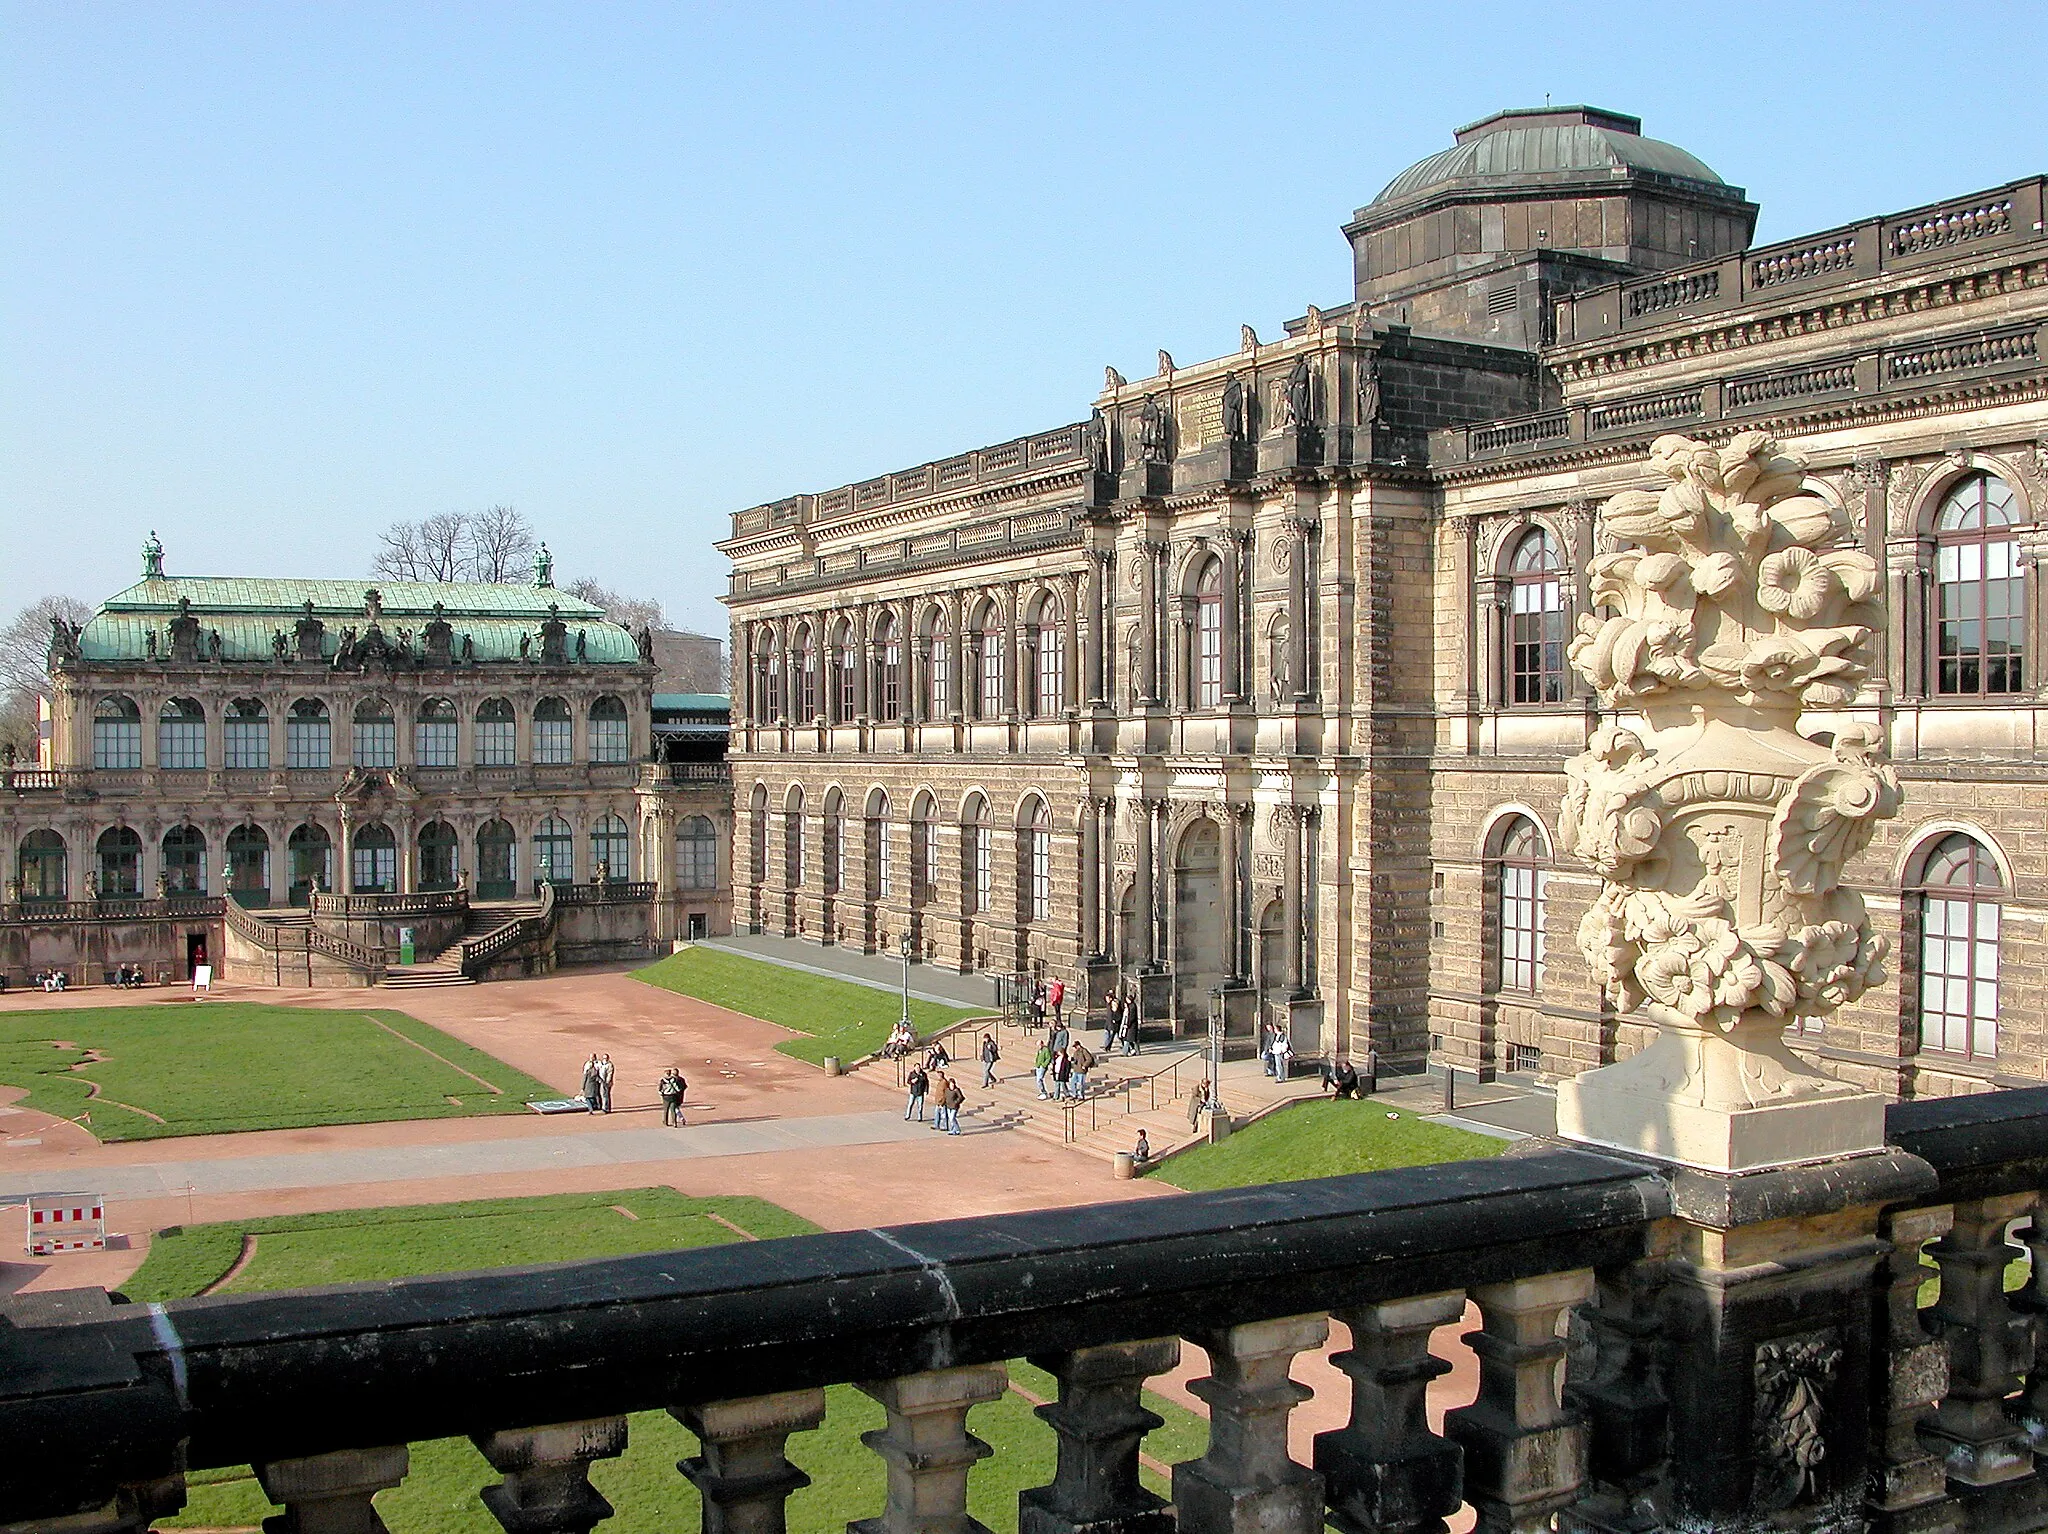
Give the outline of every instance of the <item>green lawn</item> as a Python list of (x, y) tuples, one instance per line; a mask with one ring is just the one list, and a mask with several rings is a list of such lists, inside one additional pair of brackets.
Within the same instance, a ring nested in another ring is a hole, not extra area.
[[(139, 1301), (187, 1295), (221, 1278), (253, 1235), (253, 1260), (222, 1293), (463, 1269), (481, 1260), (502, 1263), (564, 1259), (795, 1234), (813, 1227), (774, 1205), (750, 1198), (691, 1198), (658, 1188), (265, 1219), (199, 1227), (158, 1237), (144, 1266), (122, 1292)], [(841, 1534), (849, 1517), (881, 1511), (884, 1489), (883, 1463), (860, 1442), (860, 1434), (884, 1426), (882, 1407), (850, 1386), (828, 1388), (825, 1426), (791, 1438), (789, 1454), (814, 1480), (788, 1503), (790, 1534)], [(674, 1465), (698, 1450), (695, 1438), (664, 1412), (634, 1414), (625, 1455), (594, 1466), (591, 1480), (619, 1511), (600, 1534), (683, 1534), (700, 1526), (699, 1498)], [(405, 1534), (503, 1534), (476, 1494), (499, 1478), (465, 1438), (415, 1444), (406, 1483), (376, 1499), (386, 1525)], [(971, 1512), (999, 1534), (1016, 1529), (1016, 1493), (1052, 1479), (1054, 1436), (1016, 1391), (970, 1413), (970, 1429), (999, 1451), (974, 1470), (970, 1483)], [(159, 1528), (253, 1529), (273, 1511), (247, 1467), (193, 1472), (187, 1508)], [(1201, 1454), (1207, 1424), (1195, 1414), (1148, 1392), (1147, 1404), (1167, 1421), (1146, 1440), (1145, 1453), (1167, 1465)], [(1011, 1366), (1013, 1382), (1042, 1400), (1057, 1390), (1044, 1373), (1018, 1361)], [(1165, 1480), (1148, 1468), (1145, 1482), (1163, 1495)]]
[[(812, 974), (710, 948), (696, 947), (678, 952), (632, 973), (644, 982), (799, 1031), (804, 1036), (777, 1043), (776, 1050), (816, 1064), (835, 1054), (847, 1063), (879, 1050), (902, 1011), (898, 992)], [(976, 1013), (975, 1009), (911, 1000), (911, 1021), (921, 1036)]]
[(1189, 1191), (1257, 1185), (1498, 1155), (1509, 1142), (1428, 1121), (1366, 1100), (1311, 1100), (1273, 1114), (1232, 1134), (1219, 1144), (1204, 1145), (1167, 1160), (1150, 1173), (1152, 1177)]
[(405, 1014), (388, 1010), (325, 1010), (236, 1002), (178, 1003), (66, 1010), (0, 1011), (0, 1081), (29, 1089), (26, 1106), (66, 1118), (81, 1118), (102, 1141), (524, 1111), (526, 1100), (559, 1096), (559, 1091)]

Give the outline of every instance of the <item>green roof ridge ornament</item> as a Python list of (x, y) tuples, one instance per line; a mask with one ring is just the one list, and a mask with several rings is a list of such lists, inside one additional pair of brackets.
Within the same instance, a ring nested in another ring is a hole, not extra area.
[(533, 571), (533, 584), (540, 588), (549, 588), (553, 586), (553, 558), (544, 541), (539, 546), (534, 556)]
[(156, 533), (152, 528), (142, 548), (143, 566), (143, 578), (147, 580), (164, 578), (163, 561), (163, 547), (158, 538)]

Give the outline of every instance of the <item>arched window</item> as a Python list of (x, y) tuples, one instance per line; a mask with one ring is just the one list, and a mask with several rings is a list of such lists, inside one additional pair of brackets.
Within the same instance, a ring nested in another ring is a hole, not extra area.
[(352, 730), (352, 755), (354, 766), (387, 769), (396, 766), (395, 722), (390, 705), (379, 697), (358, 701), (353, 713)]
[(1550, 532), (1537, 527), (1524, 535), (1516, 546), (1511, 562), (1508, 626), (1509, 700), (1516, 704), (1555, 704), (1566, 697), (1565, 645), (1566, 623), (1562, 559)]
[(1546, 964), (1545, 941), (1548, 849), (1540, 827), (1526, 817), (1516, 816), (1501, 829), (1497, 865), (1497, 893), (1496, 918), (1500, 944), (1496, 985), (1501, 990), (1535, 994), (1541, 991)]
[(804, 811), (804, 797), (801, 787), (792, 786), (785, 799), (784, 822), (784, 884), (789, 889), (801, 888), (805, 880)]
[(869, 889), (874, 900), (886, 900), (892, 897), (891, 802), (886, 792), (876, 788), (870, 794), (866, 808), (867, 853), (866, 862)]
[(893, 615), (885, 613), (877, 621), (873, 633), (875, 676), (875, 695), (873, 705), (877, 718), (885, 722), (894, 722), (901, 716), (901, 688), (902, 646)]
[(992, 826), (987, 802), (978, 794), (969, 797), (962, 814), (962, 828), (965, 857), (963, 872), (963, 914), (978, 915), (989, 913), (992, 896)]
[(287, 896), (289, 903), (296, 906), (305, 906), (313, 889), (328, 890), (333, 887), (332, 844), (328, 831), (318, 824), (308, 823), (299, 826), (288, 836), (287, 853), (290, 875)]
[(476, 891), (478, 899), (501, 900), (510, 898), (516, 893), (516, 834), (511, 824), (502, 819), (492, 819), (480, 826), (476, 834)]
[(164, 836), (161, 844), (163, 884), (168, 894), (204, 894), (207, 888), (206, 840), (202, 832), (192, 825), (172, 827)]
[(717, 837), (714, 824), (708, 816), (695, 815), (682, 818), (676, 830), (676, 862), (678, 887), (690, 890), (709, 890), (717, 888)]
[(379, 822), (358, 827), (351, 839), (351, 893), (362, 894), (394, 893), (397, 887), (397, 844), (395, 834), (388, 825)]
[(914, 800), (911, 812), (911, 884), (912, 904), (920, 906), (931, 900), (936, 889), (939, 876), (938, 836), (935, 815), (936, 803), (928, 792), (920, 792)]
[(1023, 919), (1031, 921), (1048, 920), (1052, 913), (1051, 853), (1052, 840), (1050, 818), (1043, 800), (1034, 796), (1027, 800), (1020, 817), (1019, 836), (1020, 844), (1019, 875), (1024, 898), (1021, 902)]
[(224, 719), (224, 766), (230, 770), (267, 770), (270, 765), (269, 719), (264, 704), (257, 698), (234, 699), (228, 706)]
[(1003, 714), (1003, 689), (1004, 677), (1003, 634), (999, 612), (994, 602), (986, 602), (981, 608), (975, 636), (977, 695), (976, 700), (977, 718), (994, 720)]
[(139, 711), (133, 700), (114, 694), (100, 699), (95, 709), (92, 731), (94, 767), (100, 769), (133, 769), (142, 766), (141, 734)]
[(454, 889), (458, 882), (458, 863), (459, 839), (454, 827), (445, 821), (435, 820), (422, 827), (417, 836), (418, 888), (425, 891)]
[(309, 698), (296, 701), (286, 719), (286, 768), (302, 770), (325, 770), (331, 766), (331, 724), (328, 709), (322, 700)]
[(926, 717), (935, 720), (945, 718), (951, 709), (951, 646), (945, 616), (940, 608), (934, 607), (926, 615), (922, 641), (925, 658), (926, 695), (924, 701)]
[(428, 698), (421, 702), (416, 712), (414, 753), (416, 766), (423, 768), (454, 768), (457, 764), (459, 721), (454, 703), (446, 698)]
[(141, 836), (131, 827), (113, 827), (103, 832), (97, 841), (98, 891), (103, 898), (140, 895), (140, 859), (142, 848)]
[(2014, 530), (2020, 518), (2014, 490), (1998, 477), (1977, 473), (1962, 480), (1946, 494), (1935, 516), (1935, 580), (1936, 692), (1945, 695), (1985, 695), (2018, 693), (2024, 686), (2025, 583)]
[(845, 851), (843, 796), (840, 790), (834, 788), (827, 791), (822, 815), (823, 861), (822, 876), (824, 893), (835, 896), (844, 889)]
[(756, 783), (750, 801), (750, 878), (756, 885), (767, 881), (769, 863), (768, 792), (765, 784)]
[(848, 624), (842, 621), (834, 628), (832, 644), (832, 719), (835, 724), (853, 723), (857, 713), (857, 684), (859, 660), (852, 630)]
[(560, 697), (546, 697), (536, 704), (533, 717), (533, 761), (538, 764), (566, 765), (573, 760), (573, 724), (568, 704)]
[(1222, 701), (1222, 568), (1220, 560), (1212, 556), (1203, 563), (1195, 583), (1192, 682), (1190, 703), (1197, 707), (1218, 707)]
[(204, 770), (207, 765), (205, 712), (199, 703), (189, 698), (175, 698), (166, 703), (159, 718), (158, 767), (171, 770)]
[(1917, 892), (1921, 934), (1919, 949), (1921, 1048), (1976, 1059), (1996, 1058), (2003, 881), (1997, 865), (1986, 848), (1968, 835), (1957, 833), (1943, 837), (1925, 856)]
[(589, 724), (589, 748), (591, 762), (623, 763), (629, 760), (631, 743), (627, 710), (624, 701), (617, 696), (607, 695), (597, 699), (591, 706)]
[(1040, 598), (1034, 617), (1035, 673), (1033, 692), (1033, 713), (1037, 718), (1056, 717), (1064, 707), (1065, 648), (1057, 603), (1049, 595)]
[(568, 823), (558, 816), (548, 815), (539, 822), (533, 838), (535, 876), (537, 880), (559, 884), (574, 883), (573, 837)]
[(27, 834), (20, 844), (18, 854), (18, 877), (21, 900), (26, 903), (46, 903), (61, 902), (67, 899), (66, 843), (61, 834), (51, 829), (38, 829)]
[(226, 840), (226, 850), (229, 872), (229, 895), (244, 907), (267, 907), (270, 900), (270, 844), (266, 832), (261, 827), (245, 824), (229, 830)]
[(625, 820), (617, 814), (606, 814), (596, 822), (590, 834), (593, 878), (611, 881), (627, 881), (631, 878), (629, 829)]
[(797, 649), (797, 720), (807, 724), (819, 717), (819, 662), (816, 639), (811, 628), (807, 624), (799, 630)]
[(512, 704), (504, 698), (488, 698), (479, 705), (475, 717), (475, 750), (477, 766), (510, 766), (516, 764), (516, 717)]

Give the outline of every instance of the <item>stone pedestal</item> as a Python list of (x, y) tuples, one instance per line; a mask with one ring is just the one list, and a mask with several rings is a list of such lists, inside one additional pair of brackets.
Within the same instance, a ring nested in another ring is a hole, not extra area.
[(1323, 434), (1315, 428), (1303, 426), (1283, 428), (1267, 434), (1257, 443), (1258, 472), (1268, 473), (1301, 467), (1319, 466), (1323, 460)]
[(1159, 498), (1171, 494), (1173, 473), (1171, 464), (1164, 462), (1141, 462), (1130, 463), (1119, 473), (1117, 485), (1119, 499)]

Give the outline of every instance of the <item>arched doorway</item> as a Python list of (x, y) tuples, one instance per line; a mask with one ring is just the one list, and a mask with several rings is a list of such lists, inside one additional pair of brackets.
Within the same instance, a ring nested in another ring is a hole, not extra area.
[(229, 896), (245, 907), (263, 908), (270, 904), (270, 846), (265, 830), (253, 825), (242, 825), (231, 830), (227, 835), (226, 848), (229, 870)]
[(1210, 988), (1221, 985), (1225, 978), (1222, 951), (1221, 839), (1216, 823), (1205, 818), (1194, 822), (1182, 836), (1175, 856), (1173, 876), (1173, 941), (1172, 964), (1175, 980), (1175, 1015), (1185, 1023), (1207, 1025)]
[(515, 833), (509, 822), (493, 818), (478, 829), (476, 837), (477, 898), (487, 900), (503, 900), (512, 898), (516, 890)]
[(206, 843), (204, 835), (195, 827), (187, 825), (172, 828), (164, 835), (161, 846), (162, 888), (169, 894), (204, 894), (207, 888)]
[(1127, 978), (1135, 975), (1144, 957), (1136, 884), (1134, 880), (1125, 883), (1118, 901), (1116, 930), (1117, 950), (1120, 971)]
[(98, 894), (104, 898), (134, 897), (140, 893), (140, 863), (142, 844), (139, 834), (130, 827), (113, 827), (102, 833), (98, 840)]
[(458, 858), (459, 840), (455, 829), (445, 821), (436, 820), (422, 827), (418, 835), (418, 888), (424, 891), (447, 890), (455, 887), (458, 879)]
[(395, 893), (397, 887), (397, 845), (395, 835), (388, 825), (376, 823), (359, 827), (351, 841), (351, 892), (357, 894)]
[(332, 845), (330, 835), (324, 827), (308, 823), (296, 828), (288, 838), (288, 857), (290, 877), (288, 888), (288, 902), (295, 906), (306, 906), (313, 889), (332, 889)]

